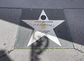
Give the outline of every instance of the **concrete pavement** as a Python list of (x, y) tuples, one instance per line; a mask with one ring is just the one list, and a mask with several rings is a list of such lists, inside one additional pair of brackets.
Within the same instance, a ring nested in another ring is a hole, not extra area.
[[(11, 0), (7, 1), (1, 0), (0, 3), (0, 8), (1, 6), (0, 11), (0, 61), (84, 61), (84, 52), (83, 54), (84, 50), (84, 28), (83, 30), (84, 26), (84, 3), (83, 5), (84, 1), (82, 0), (67, 0), (69, 1), (63, 0), (62, 1), (60, 0), (58, 2), (58, 0), (54, 2), (55, 1), (48, 0), (50, 1), (34, 1), (30, 0), (32, 1), (26, 0), (24, 1), (20, 0), (22, 1), (17, 0), (19, 1), (13, 0), (15, 1), (9, 1)], [(65, 16), (66, 14), (66, 19), (67, 19), (70, 30), (72, 36), (73, 42), (75, 48), (73, 49), (50, 49), (40, 50), (42, 52), (38, 53), (36, 52), (39, 50), (26, 49), (14, 49), (14, 43), (15, 45), (16, 36), (19, 22), (20, 14), (21, 16), (21, 11), (22, 9), (20, 8), (64, 8)], [(40, 2), (39, 3), (39, 4), (36, 3)], [(15, 9), (18, 8), (20, 9)], [(2, 8), (3, 7), (5, 8)]]

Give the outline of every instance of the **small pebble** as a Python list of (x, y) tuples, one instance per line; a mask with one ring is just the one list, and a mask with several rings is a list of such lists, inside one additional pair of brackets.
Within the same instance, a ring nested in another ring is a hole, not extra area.
[(6, 45), (6, 43), (3, 44)]

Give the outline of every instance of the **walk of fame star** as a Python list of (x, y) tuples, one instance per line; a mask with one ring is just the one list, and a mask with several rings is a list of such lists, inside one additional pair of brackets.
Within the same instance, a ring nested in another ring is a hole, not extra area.
[(29, 46), (33, 43), (35, 42), (40, 38), (44, 36), (48, 37), (48, 38), (60, 46), (61, 46), (61, 44), (58, 39), (56, 35), (57, 34), (55, 34), (53, 29), (58, 26), (66, 20), (49, 20), (44, 10), (42, 10), (41, 15), (40, 15), (38, 20), (28, 20), (30, 21), (26, 20), (22, 20), (30, 26), (34, 28), (34, 30), (29, 41), (27, 46)]

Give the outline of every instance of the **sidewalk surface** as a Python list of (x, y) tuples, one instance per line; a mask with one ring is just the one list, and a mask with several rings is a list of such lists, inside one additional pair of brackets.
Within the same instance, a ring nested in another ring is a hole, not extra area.
[[(10, 0), (4, 1), (6, 0), (0, 0), (0, 61), (84, 61), (84, 0), (52, 0), (54, 1), (50, 0), (34, 0), (36, 1), (32, 0)], [(16, 41), (16, 36), (19, 24), (20, 15), (21, 15), (22, 8), (46, 8), (50, 9), (48, 8), (57, 9), (64, 9), (64, 10), (68, 24), (70, 29), (71, 35), (73, 40), (74, 48), (70, 49), (47, 49), (42, 50), (41, 49), (39, 54), (38, 51), (40, 50), (27, 49), (14, 49), (15, 39)]]

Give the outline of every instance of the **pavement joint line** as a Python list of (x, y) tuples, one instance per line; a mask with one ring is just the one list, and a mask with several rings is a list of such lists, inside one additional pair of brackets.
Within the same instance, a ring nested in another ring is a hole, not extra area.
[[(5, 9), (42, 9), (42, 8), (38, 8), (40, 7), (36, 8), (28, 8), (16, 7), (0, 7), (0, 8)], [(84, 9), (84, 8), (43, 8), (44, 9)]]
[(84, 51), (80, 50), (76, 48), (74, 48), (75, 50), (81, 53), (84, 53)]
[[(8, 7), (3, 7), (4, 8), (0, 7), (0, 8), (5, 9), (7, 8), (7, 9), (23, 9), (23, 8), (13, 8), (11, 7), (11, 8), (8, 8)], [(84, 9), (84, 8), (64, 8), (64, 9)], [(73, 48), (74, 49), (82, 53), (84, 53), (83, 51), (75, 48)], [(68, 48), (54, 48), (54, 49), (68, 49)], [(8, 51), (8, 53), (12, 52), (13, 50)], [(47, 48), (47, 49), (51, 49), (51, 48)], [(72, 48), (69, 48), (69, 49), (72, 49)], [(4, 55), (2, 55), (3, 57)], [(41, 9), (39, 8), (39, 9)], [(53, 9), (53, 8), (52, 8)], [(31, 48), (32, 49), (32, 48)], [(53, 49), (53, 48), (52, 48)], [(1, 57), (0, 57), (1, 58)]]
[[(12, 52), (13, 51), (15, 50), (13, 49), (12, 49), (7, 52), (8, 54)], [(1, 58), (6, 56), (6, 53), (1, 56), (0, 57)]]
[(66, 21), (66, 24), (68, 28), (69, 35), (71, 38), (72, 43), (73, 47), (74, 48), (75, 48), (72, 36), (69, 25), (68, 24), (67, 18), (65, 14), (65, 11), (63, 9), (65, 18)]
[[(16, 49), (45, 49), (43, 48), (13, 48)], [(75, 49), (73, 48), (44, 48), (47, 49)]]
[[(81, 53), (84, 53), (84, 51), (80, 50), (76, 48), (46, 48), (47, 50), (50, 49), (54, 49), (52, 50), (57, 49), (73, 49)], [(17, 49), (32, 49), (36, 50), (37, 49), (41, 50), (45, 48), (14, 48)], [(11, 50), (7, 52), (10, 52), (8, 54), (14, 50)]]

